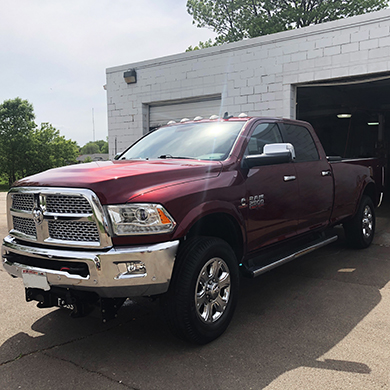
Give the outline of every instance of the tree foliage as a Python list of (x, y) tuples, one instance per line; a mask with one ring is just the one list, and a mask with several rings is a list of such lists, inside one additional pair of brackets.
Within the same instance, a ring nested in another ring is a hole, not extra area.
[(27, 100), (17, 99), (3, 101), (5, 102), (0, 105), (0, 163), (1, 171), (6, 177), (9, 183), (11, 183), (20, 177), (25, 168), (26, 164), (25, 156), (30, 147), (30, 137), (31, 133), (36, 126), (34, 122), (35, 116), (33, 110), (33, 106)]
[(77, 162), (78, 150), (79, 149), (75, 141), (65, 139), (65, 137), (60, 135), (59, 131), (50, 124), (48, 123), (42, 123), (40, 128), (35, 128), (30, 135), (30, 148), (26, 154), (26, 158), (29, 163), (25, 169), (25, 173), (29, 175), (52, 168), (71, 164)]
[(217, 43), (213, 43), (211, 39), (208, 40), (204, 42), (200, 41), (198, 45), (193, 47), (194, 46), (189, 46), (186, 50), (186, 52), (197, 50), (200, 50), (205, 48), (212, 47), (217, 45)]
[(65, 139), (50, 123), (42, 123), (40, 128), (37, 127), (34, 121), (35, 116), (32, 104), (19, 98), (7, 100), (0, 104), (0, 168), (3, 177), (7, 180), (10, 186), (16, 180), (28, 175), (34, 174), (44, 170), (76, 162), (76, 158), (78, 154), (78, 148), (76, 142)]
[(94, 142), (91, 141), (89, 142), (81, 148), (80, 153), (83, 154), (94, 154), (99, 153), (100, 149), (98, 145)]
[(103, 140), (99, 140), (97, 141), (91, 141), (84, 145), (80, 150), (81, 154), (94, 154), (99, 153), (103, 154), (108, 153), (108, 142)]
[(187, 0), (187, 11), (193, 18), (193, 23), (200, 27), (207, 27), (213, 30), (217, 35), (216, 44), (226, 43), (287, 30), (358, 15), (386, 8), (389, 4), (388, 0)]

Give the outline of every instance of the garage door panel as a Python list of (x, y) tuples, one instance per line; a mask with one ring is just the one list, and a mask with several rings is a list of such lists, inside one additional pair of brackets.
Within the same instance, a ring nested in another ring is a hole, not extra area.
[(220, 115), (221, 107), (221, 99), (214, 99), (210, 100), (206, 100), (194, 102), (189, 102), (161, 105), (151, 105), (149, 109), (150, 123), (150, 128), (154, 128), (166, 124), (170, 121), (173, 120), (177, 122), (184, 118), (192, 119), (197, 116), (201, 116), (205, 118), (209, 117), (212, 115)]

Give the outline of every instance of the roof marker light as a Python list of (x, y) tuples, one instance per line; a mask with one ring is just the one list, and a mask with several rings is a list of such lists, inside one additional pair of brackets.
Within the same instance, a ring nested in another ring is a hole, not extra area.
[(174, 124), (177, 122), (173, 120), (170, 121), (166, 124), (169, 125)]
[(196, 116), (194, 119), (194, 121), (198, 121), (203, 119), (204, 118), (200, 116)]
[(183, 118), (183, 120), (182, 118), (180, 122), (182, 123), (190, 121), (190, 119), (188, 118)]
[(219, 119), (219, 116), (217, 115), (212, 115), (212, 117), (211, 115), (209, 119), (212, 120)]
[(248, 117), (249, 116), (245, 113), (241, 113), (237, 116), (240, 118)]

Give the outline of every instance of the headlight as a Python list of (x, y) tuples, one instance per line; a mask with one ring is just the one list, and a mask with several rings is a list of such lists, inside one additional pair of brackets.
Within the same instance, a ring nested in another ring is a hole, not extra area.
[(114, 233), (117, 235), (138, 235), (153, 234), (168, 233), (174, 230), (176, 223), (163, 206), (156, 204), (125, 204), (123, 205), (119, 205), (107, 206), (107, 210), (111, 220)]

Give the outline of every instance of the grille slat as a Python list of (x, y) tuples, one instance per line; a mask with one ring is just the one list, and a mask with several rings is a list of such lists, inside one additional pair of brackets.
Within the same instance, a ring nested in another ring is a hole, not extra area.
[(47, 212), (53, 213), (64, 214), (92, 214), (92, 209), (88, 201), (83, 197), (78, 196), (60, 195), (48, 195), (46, 198), (46, 208)]
[(33, 237), (36, 238), (37, 236), (36, 226), (34, 220), (30, 219), (13, 216), (13, 224), (14, 230), (18, 231), (22, 233)]
[(12, 208), (16, 210), (29, 211), (33, 210), (34, 206), (34, 195), (32, 194), (27, 194), (21, 193), (19, 194), (13, 194), (12, 197)]
[(99, 242), (99, 234), (95, 222), (71, 221), (67, 221), (51, 220), (48, 222), (49, 230), (49, 234), (51, 238), (55, 239), (71, 241), (95, 242)]

